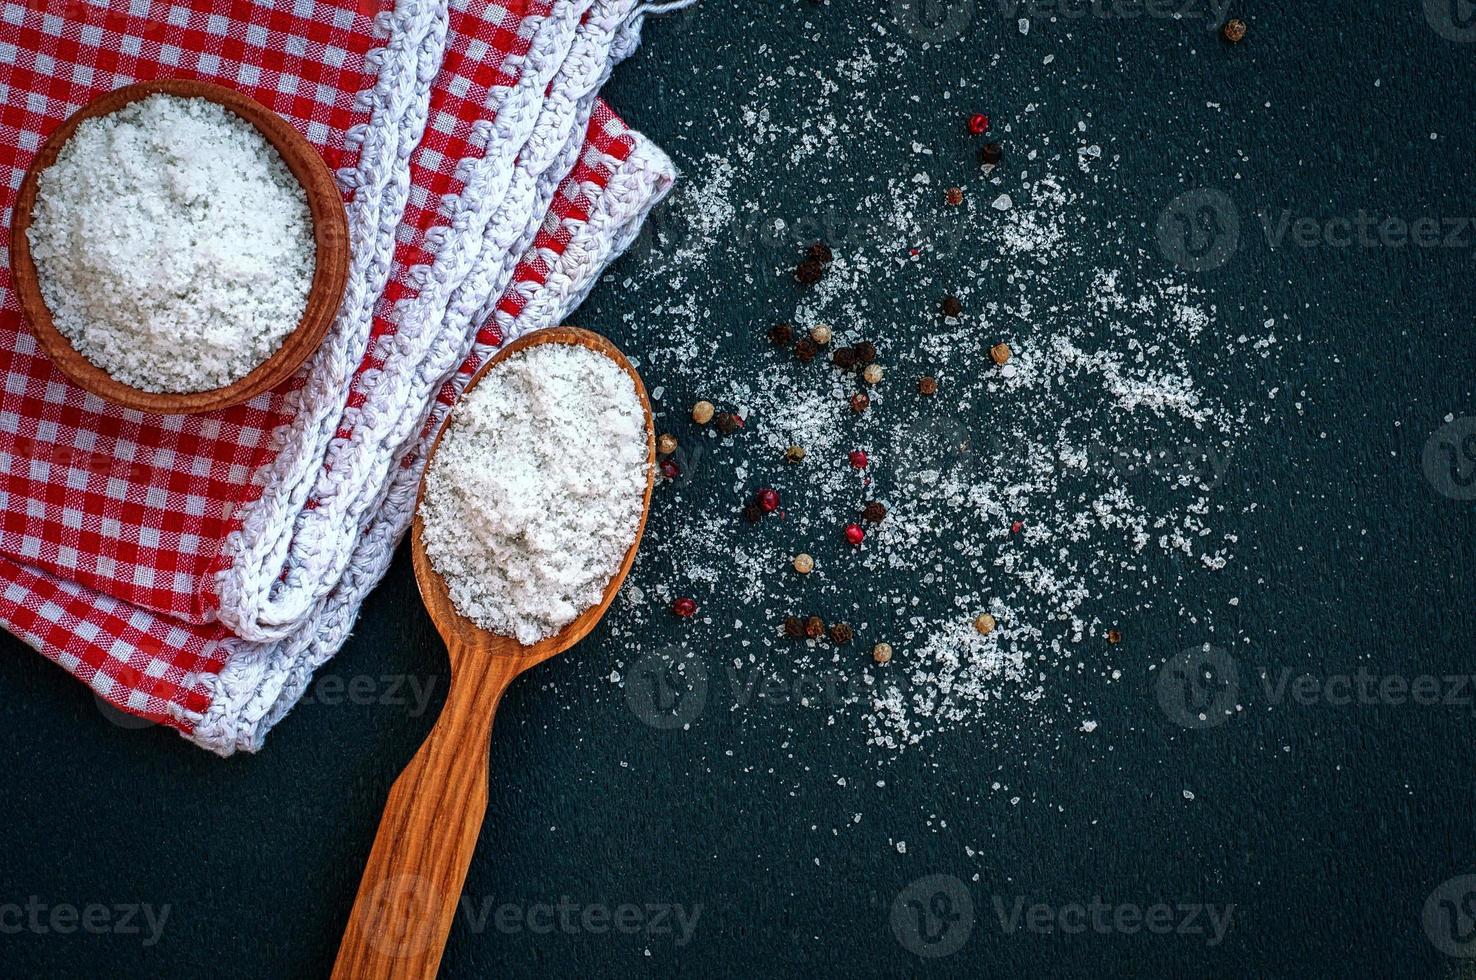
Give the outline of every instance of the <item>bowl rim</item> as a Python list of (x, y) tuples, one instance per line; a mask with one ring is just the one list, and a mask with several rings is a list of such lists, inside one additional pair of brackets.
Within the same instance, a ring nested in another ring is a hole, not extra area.
[[(84, 390), (123, 407), (158, 414), (196, 414), (241, 404), (285, 382), (319, 348), (343, 300), (349, 265), (347, 216), (340, 190), (319, 154), (296, 129), (277, 113), (239, 91), (209, 82), (175, 78), (138, 82), (104, 93), (82, 105), (45, 139), (24, 175), (14, 206), (9, 245), (11, 276), (17, 299), (38, 344), (63, 375)], [(316, 263), (306, 305), (299, 321), (275, 352), (242, 377), (226, 386), (197, 392), (150, 392), (121, 382), (79, 352), (55, 324), (42, 295), (27, 233), (32, 221), (40, 173), (51, 166), (65, 143), (84, 120), (105, 115), (156, 94), (205, 99), (220, 105), (252, 125), (274, 147), (305, 192), (313, 224)]]

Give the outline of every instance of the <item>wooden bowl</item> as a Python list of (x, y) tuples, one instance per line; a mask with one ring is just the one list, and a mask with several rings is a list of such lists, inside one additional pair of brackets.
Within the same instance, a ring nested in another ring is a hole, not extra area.
[[(57, 368), (79, 387), (106, 400), (137, 410), (159, 414), (201, 413), (243, 403), (285, 382), (320, 345), (342, 302), (349, 262), (347, 220), (341, 194), (329, 170), (312, 146), (280, 116), (242, 93), (209, 83), (182, 78), (137, 83), (103, 94), (80, 108), (45, 140), (24, 176), (14, 208), (9, 249), (12, 278), (17, 298), (38, 342)], [(245, 376), (227, 386), (199, 392), (150, 392), (122, 383), (83, 356), (57, 328), (42, 295), (27, 236), (38, 187), (39, 174), (54, 163), (59, 152), (83, 120), (108, 114), (154, 94), (205, 99), (220, 105), (253, 125), (279, 153), (287, 167), (304, 188), (314, 227), (316, 266), (305, 309), (297, 327), (285, 337), (279, 349)]]

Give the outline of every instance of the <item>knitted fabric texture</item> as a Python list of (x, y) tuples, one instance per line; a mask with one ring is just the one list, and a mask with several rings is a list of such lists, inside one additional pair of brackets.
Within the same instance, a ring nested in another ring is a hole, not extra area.
[(82, 102), (131, 81), (166, 76), (198, 77), (241, 89), (295, 124), (337, 173), (348, 213), (353, 257), (344, 302), (328, 339), (296, 379), (244, 406), (199, 416), (151, 416), (111, 406), (75, 388), (39, 353), (10, 291), (8, 267), (0, 280), (0, 622), (124, 711), (169, 725), (218, 754), (258, 749), (267, 731), (297, 702), (315, 670), (343, 645), (366, 593), (380, 580), (409, 522), (427, 441), (477, 365), (503, 342), (567, 318), (674, 181), (671, 161), (616, 117), (596, 94), (616, 63), (635, 49), (643, 16), (659, 7), (634, 0), (552, 0), (499, 3), (399, 0), (387, 11), (365, 2), (215, 3), (68, 4), (58, 8), (0, 0), (0, 80), (14, 109), (0, 121), (0, 164), (12, 177), (0, 190), (8, 230), (16, 185), (42, 139)]

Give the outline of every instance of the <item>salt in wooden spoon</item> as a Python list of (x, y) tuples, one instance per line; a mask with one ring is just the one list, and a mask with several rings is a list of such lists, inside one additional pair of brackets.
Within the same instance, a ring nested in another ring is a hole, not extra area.
[[(425, 742), (391, 789), (332, 974), (335, 980), (381, 980), (385, 978), (431, 978), (436, 975), (484, 819), (488, 798), (490, 734), (495, 711), (505, 688), (523, 671), (573, 646), (593, 629), (616, 595), (635, 558), (648, 513), (654, 477), (655, 446), (651, 407), (640, 377), (616, 347), (601, 335), (574, 327), (560, 327), (532, 333), (504, 347), (482, 367), (467, 387), (468, 392), (509, 355), (535, 345), (550, 343), (578, 344), (613, 360), (632, 378), (645, 415), (648, 475), (640, 521), (629, 549), (599, 602), (554, 636), (529, 646), (478, 628), (454, 608), (443, 579), (430, 563), (424, 548), (418, 500), (411, 538), (414, 572), (424, 602), (449, 651), (451, 681), (443, 712)], [(432, 458), (447, 430), (444, 424), (429, 452)]]

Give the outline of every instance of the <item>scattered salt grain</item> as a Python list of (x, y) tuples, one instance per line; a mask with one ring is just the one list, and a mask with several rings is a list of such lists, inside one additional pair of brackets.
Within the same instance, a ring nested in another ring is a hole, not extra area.
[(28, 236), (45, 301), (56, 326), (85, 357), (123, 383), (150, 392), (192, 392), (219, 388), (240, 379), (275, 352), (303, 315), (316, 265), (313, 227), (304, 190), (272, 146), (255, 127), (218, 104), (202, 99), (155, 95), (83, 122), (66, 142), (53, 165), (42, 172)]
[(421, 513), (427, 556), (446, 581), (454, 606), (478, 626), (528, 645), (553, 635), (599, 601), (634, 539), (643, 506), (647, 457), (644, 412), (630, 377), (610, 359), (580, 346), (548, 343), (526, 348), (492, 369), (457, 407), (427, 473)]
[[(1012, 163), (985, 175), (954, 209), (936, 191), (976, 157), (917, 156), (899, 173), (895, 148), (943, 139), (882, 98), (858, 102), (856, 92), (891, 93), (896, 69), (915, 55), (905, 42), (862, 38), (851, 57), (809, 72), (755, 74), (753, 94), (727, 138), (706, 129), (668, 144), (689, 163), (689, 177), (659, 214), (664, 245), (629, 259), (616, 280), (633, 301), (624, 328), (644, 338), (650, 378), (745, 409), (744, 447), (692, 453), (682, 479), (663, 487), (636, 576), (662, 596), (701, 592), (745, 610), (743, 634), (716, 627), (691, 634), (704, 650), (743, 649), (788, 684), (841, 669), (854, 679), (820, 710), (765, 714), (761, 721), (809, 740), (859, 733), (883, 761), (946, 739), (952, 748), (983, 737), (1032, 746), (1078, 727), (1096, 705), (1067, 696), (1067, 678), (1086, 672), (1102, 685), (1124, 683), (1123, 650), (1100, 641), (1107, 628), (1129, 612), (1200, 621), (1190, 603), (1212, 575), (1234, 573), (1236, 513), (1249, 502), (1232, 472), (1279, 407), (1244, 377), (1250, 355), (1273, 377), (1276, 360), (1298, 342), (1293, 325), (1252, 301), (1227, 308), (1207, 285), (1166, 262), (1148, 229), (1117, 213), (1135, 174), (1119, 170), (1121, 137), (1097, 134), (1073, 112), (1029, 102), (999, 111)], [(828, 323), (839, 345), (879, 337), (887, 364), (941, 381), (932, 399), (895, 385), (863, 415), (848, 410), (853, 378), (824, 365), (748, 359), (731, 310), (758, 320), (781, 315), (799, 332)], [(842, 560), (826, 559), (805, 583), (805, 603), (819, 613), (856, 622), (863, 642), (885, 639), (901, 651), (888, 667), (841, 665), (828, 648), (793, 644), (779, 627), (795, 603), (793, 577), (777, 574), (799, 549), (822, 551), (855, 512), (858, 491), (887, 505), (888, 518)], [(769, 479), (795, 444), (807, 450), (781, 520), (760, 532), (711, 503), (710, 491), (745, 495)], [(749, 298), (788, 275), (795, 255), (820, 237), (835, 249), (826, 277), (777, 313)], [(639, 643), (657, 612), (623, 603), (610, 627), (615, 635)], [(802, 152), (816, 196), (776, 215)], [(955, 322), (933, 314), (943, 294), (957, 295), (969, 313)], [(1005, 339), (1014, 352), (1007, 366), (984, 370), (990, 345)], [(975, 632), (971, 620), (987, 609), (1000, 625), (988, 638)], [(766, 707), (752, 698), (732, 710), (756, 723)], [(780, 124), (768, 112), (779, 102), (805, 110)], [(889, 331), (884, 324), (922, 315), (926, 328)], [(871, 459), (864, 474), (845, 463), (859, 445)], [(1009, 208), (989, 213), (1008, 176)]]

